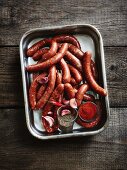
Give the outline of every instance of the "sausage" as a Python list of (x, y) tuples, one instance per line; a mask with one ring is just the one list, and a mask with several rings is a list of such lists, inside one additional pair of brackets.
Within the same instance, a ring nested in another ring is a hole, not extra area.
[(27, 50), (27, 56), (32, 57), (39, 49), (43, 47), (51, 44), (52, 43), (52, 39), (46, 39), (48, 38), (41, 40), (40, 41), (36, 43)]
[(55, 55), (58, 49), (58, 44), (56, 42), (52, 41), (51, 40), (51, 45), (50, 49), (43, 48), (38, 50), (32, 57), (35, 61), (40, 59), (41, 57), (43, 62), (44, 61), (50, 58)]
[(47, 84), (42, 84), (37, 92), (36, 99), (37, 97), (37, 101), (41, 98), (44, 93), (44, 92), (46, 88)]
[(81, 49), (80, 49), (75, 46), (71, 44), (70, 44), (68, 48), (69, 51), (79, 59), (82, 60), (84, 53), (85, 52), (81, 51)]
[(33, 82), (31, 84), (29, 91), (29, 101), (31, 108), (31, 109), (35, 109), (36, 103), (36, 97), (37, 89), (39, 85), (37, 81), (38, 80), (42, 78), (43, 77), (45, 77), (45, 73), (43, 73), (41, 74), (35, 78)]
[(55, 89), (51, 96), (49, 100), (49, 103), (48, 101), (44, 108), (42, 114), (44, 116), (46, 116), (49, 111), (51, 111), (52, 107), (53, 109), (53, 104), (50, 102), (55, 101), (59, 101), (60, 95), (63, 93), (64, 89), (64, 84), (59, 84)]
[(82, 65), (80, 60), (71, 53), (72, 52), (67, 51), (65, 54), (65, 59), (66, 57), (67, 61), (71, 62), (69, 63), (71, 64), (78, 70), (81, 72), (82, 72)]
[(44, 48), (40, 49), (32, 56), (33, 60), (37, 61), (37, 60), (41, 59), (42, 55), (43, 55), (48, 52), (48, 49), (47, 48)]
[(80, 83), (82, 80), (82, 76), (80, 72), (74, 67), (72, 65), (68, 64), (70, 71), (77, 83)]
[(92, 74), (95, 80), (98, 80), (98, 74), (96, 66), (94, 61), (92, 59), (91, 62), (91, 68)]
[(73, 36), (71, 35), (60, 35), (55, 37), (54, 36), (53, 40), (59, 43), (66, 43), (64, 42), (72, 44), (78, 48), (81, 49), (79, 41)]
[(89, 94), (84, 94), (83, 99), (83, 100), (88, 101), (95, 101), (95, 97), (93, 95)]
[(57, 67), (53, 66), (49, 69), (49, 79), (47, 87), (44, 93), (40, 99), (37, 103), (36, 108), (37, 109), (43, 108), (45, 104), (46, 104), (54, 89), (56, 80), (56, 68)]
[(83, 61), (83, 72), (84, 70), (86, 80), (91, 88), (97, 93), (102, 96), (106, 96), (107, 94), (106, 90), (99, 86), (95, 80), (92, 74), (91, 67), (91, 53), (87, 51), (84, 56)]
[[(73, 45), (69, 45), (68, 50), (73, 54), (79, 59), (82, 60), (84, 55), (84, 52), (79, 49)], [(93, 60), (91, 58), (91, 67), (92, 73), (96, 80), (98, 79), (98, 75), (97, 71), (96, 66)], [(80, 71), (80, 70), (79, 69), (79, 71)]]
[(62, 74), (61, 73), (57, 71), (56, 76), (56, 86), (62, 83)]
[(60, 61), (63, 57), (64, 56), (66, 51), (67, 51), (68, 47), (68, 45), (69, 44), (65, 43), (63, 44), (62, 44), (61, 48), (60, 48), (58, 53), (53, 57), (41, 63), (32, 65), (26, 67), (26, 70), (30, 72), (35, 72), (41, 70), (45, 70), (45, 69), (50, 67), (54, 65)]
[(36, 79), (39, 74), (40, 73), (33, 73), (32, 77), (33, 75), (33, 80)]
[[(35, 72), (37, 73), (33, 73), (33, 81), (39, 74), (39, 72)], [(42, 62), (41, 58), (40, 60), (38, 60), (37, 64), (41, 63)]]
[(77, 84), (76, 80), (72, 77), (71, 76), (70, 83), (73, 87), (74, 86)]
[(58, 49), (58, 45), (57, 42), (53, 41), (52, 40), (51, 46), (48, 52), (43, 54), (42, 57), (42, 61), (45, 61), (49, 59), (55, 55)]
[(62, 79), (63, 83), (69, 83), (70, 81), (71, 75), (70, 74), (70, 70), (68, 66), (68, 65), (63, 58), (62, 58), (60, 62), (60, 64), (62, 71)]
[(65, 86), (65, 92), (66, 92), (69, 99), (76, 97), (75, 96), (75, 92), (71, 84), (70, 83), (66, 83)]
[[(95, 101), (95, 97), (93, 95), (89, 94), (84, 94), (83, 96), (83, 100), (88, 101)], [(75, 93), (76, 94), (78, 90), (75, 88), (73, 88), (73, 89)]]
[(87, 84), (82, 84), (78, 90), (76, 94), (76, 98), (75, 96), (76, 99), (77, 105), (78, 107), (81, 103), (83, 99), (83, 97), (86, 92), (89, 88), (89, 85)]
[[(82, 51), (80, 50), (82, 49), (79, 49), (73, 45), (69, 45), (68, 50), (73, 54), (79, 59), (82, 60), (83, 56), (84, 56), (84, 52)], [(93, 60), (91, 58), (91, 67), (92, 73), (96, 80), (97, 80), (98, 76), (98, 75), (97, 71), (96, 66)], [(76, 66), (75, 67), (80, 71)], [(82, 66), (80, 69), (82, 70)], [(67, 53), (67, 52), (66, 51), (66, 53)]]

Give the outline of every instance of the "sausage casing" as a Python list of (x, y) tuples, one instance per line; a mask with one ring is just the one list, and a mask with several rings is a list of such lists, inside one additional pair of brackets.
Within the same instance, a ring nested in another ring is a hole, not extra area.
[(71, 78), (70, 70), (68, 66), (68, 65), (63, 58), (62, 58), (60, 62), (60, 64), (62, 71), (62, 79), (63, 83), (69, 83)]
[(102, 96), (106, 96), (107, 94), (106, 90), (99, 86), (95, 80), (92, 74), (91, 67), (91, 53), (87, 51), (84, 56), (83, 61), (83, 68), (85, 75), (85, 77), (87, 81), (90, 86), (94, 91)]
[(75, 96), (75, 91), (70, 83), (66, 83), (65, 86), (65, 92), (66, 92), (69, 99), (76, 97)]
[(84, 94), (86, 93), (89, 88), (89, 85), (87, 84), (82, 84), (79, 88), (76, 94), (76, 98), (75, 96), (77, 102), (77, 106), (79, 106), (81, 103), (83, 99)]
[(68, 48), (68, 44), (67, 43), (63, 43), (65, 44), (62, 44), (61, 48), (60, 48), (58, 53), (53, 57), (41, 63), (32, 65), (26, 67), (26, 70), (29, 72), (36, 72), (41, 70), (45, 70), (45, 69), (50, 67), (54, 65), (60, 61), (63, 57)]
[(45, 104), (46, 104), (54, 89), (56, 80), (56, 68), (57, 67), (53, 66), (49, 69), (49, 79), (47, 87), (44, 93), (40, 99), (37, 103), (36, 108), (38, 109), (43, 108)]

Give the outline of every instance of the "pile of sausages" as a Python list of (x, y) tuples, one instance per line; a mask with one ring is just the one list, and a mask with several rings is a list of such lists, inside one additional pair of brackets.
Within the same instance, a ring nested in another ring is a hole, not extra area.
[[(92, 56), (89, 51), (83, 52), (80, 45), (78, 41), (74, 36), (70, 35), (60, 35), (52, 38), (47, 38), (40, 41), (36, 43), (31, 47), (27, 51), (27, 56), (34, 58), (32, 59), (38, 62), (36, 64), (27, 66), (26, 69), (29, 72), (33, 74), (33, 80), (30, 86), (29, 93), (29, 99), (30, 105), (32, 109), (43, 109), (42, 115), (45, 116), (50, 112), (55, 112), (58, 106), (58, 105), (67, 104), (71, 101), (75, 101), (78, 108), (83, 101), (94, 101), (95, 99), (93, 95), (87, 94), (87, 91), (92, 90), (98, 94), (102, 96), (106, 96), (107, 94), (106, 90), (99, 86), (98, 82), (97, 84), (98, 76), (97, 70), (95, 64), (91, 58)], [(53, 116), (56, 117), (56, 115)]]

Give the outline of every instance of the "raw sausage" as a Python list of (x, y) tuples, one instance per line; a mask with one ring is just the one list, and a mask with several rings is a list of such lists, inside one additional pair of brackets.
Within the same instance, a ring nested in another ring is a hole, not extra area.
[[(88, 101), (95, 101), (95, 97), (93, 95), (89, 94), (86, 94), (86, 92), (83, 96), (83, 100)], [(74, 89), (74, 90), (76, 94), (78, 90), (75, 88)]]
[(42, 113), (43, 116), (46, 116), (49, 111), (51, 111), (51, 110), (53, 106), (54, 105), (50, 102), (55, 101), (59, 101), (60, 95), (63, 93), (64, 89), (64, 84), (59, 84), (54, 91), (51, 96), (47, 104), (46, 104)]
[(43, 95), (46, 88), (47, 84), (42, 84), (38, 91), (37, 92), (37, 97), (36, 95), (37, 101), (43, 96), (41, 95)]
[(92, 74), (95, 80), (98, 80), (98, 74), (97, 69), (95, 63), (96, 62), (93, 62), (92, 58), (91, 61), (91, 68)]
[(52, 66), (59, 62), (63, 57), (68, 48), (68, 44), (67, 43), (63, 43), (65, 44), (62, 44), (61, 48), (60, 48), (58, 53), (53, 57), (41, 63), (32, 65), (26, 67), (26, 70), (29, 72), (35, 72), (41, 70), (43, 70)]
[(77, 67), (77, 71), (78, 69), (81, 73), (82, 71), (82, 65), (80, 60), (71, 53), (72, 52), (67, 51), (65, 54), (65, 58), (66, 58), (68, 62), (69, 60), (70, 65), (71, 63), (76, 69)]
[(80, 49), (75, 46), (70, 44), (68, 48), (69, 51), (79, 59), (82, 60), (84, 53), (84, 52), (80, 50), (82, 49)]
[(86, 93), (89, 88), (89, 85), (87, 84), (82, 84), (78, 90), (76, 94), (76, 98), (75, 96), (76, 99), (77, 105), (78, 107), (81, 103), (83, 99), (84, 94)]
[(37, 60), (41, 59), (42, 55), (43, 55), (48, 52), (48, 49), (47, 48), (44, 48), (40, 49), (32, 56), (33, 60), (37, 61)]
[(58, 46), (57, 42), (53, 41), (52, 40), (51, 46), (48, 52), (43, 54), (42, 57), (42, 61), (45, 61), (49, 59), (54, 56), (57, 52), (58, 48)]
[(62, 83), (62, 74), (58, 71), (57, 70), (56, 77), (56, 86)]
[(75, 96), (75, 92), (71, 84), (67, 83), (65, 85), (65, 92), (67, 93), (68, 99), (74, 98)]
[(80, 49), (81, 48), (80, 45), (79, 41), (73, 36), (71, 35), (61, 35), (54, 37), (53, 40), (59, 43), (65, 43), (66, 42), (72, 44), (78, 48)]
[(70, 71), (77, 83), (80, 83), (82, 80), (82, 76), (80, 72), (74, 67), (72, 65), (68, 64)]
[(68, 66), (68, 65), (63, 58), (62, 58), (60, 62), (60, 64), (62, 71), (62, 79), (63, 83), (69, 83), (70, 81), (71, 75), (70, 74), (70, 70)]
[(31, 108), (31, 109), (35, 109), (36, 105), (36, 97), (37, 89), (39, 85), (37, 81), (38, 80), (44, 77), (45, 77), (45, 73), (43, 73), (41, 74), (35, 78), (33, 82), (31, 84), (29, 91), (29, 100)]
[(106, 96), (107, 94), (106, 90), (99, 86), (95, 80), (92, 74), (91, 67), (91, 53), (87, 51), (84, 56), (83, 61), (83, 70), (85, 74), (85, 77), (87, 81), (90, 86), (94, 91), (102, 96)]
[(41, 40), (40, 41), (36, 43), (27, 50), (27, 56), (32, 57), (39, 49), (43, 47), (51, 44), (52, 43), (52, 39), (46, 39), (48, 38)]
[(44, 107), (44, 106), (47, 102), (54, 89), (56, 80), (56, 68), (57, 67), (53, 66), (49, 69), (49, 79), (47, 87), (44, 93), (40, 99), (37, 103), (36, 108), (39, 109)]
[(73, 77), (71, 77), (70, 82), (71, 85), (74, 86), (77, 84), (77, 83)]

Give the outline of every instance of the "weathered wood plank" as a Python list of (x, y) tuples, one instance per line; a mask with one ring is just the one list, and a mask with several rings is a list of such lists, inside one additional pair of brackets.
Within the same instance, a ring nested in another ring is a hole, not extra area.
[(19, 52), (18, 48), (14, 48), (10, 47), (12, 48), (0, 48), (0, 84), (0, 106), (2, 107), (13, 106), (21, 106), (23, 103), (22, 83), (22, 81), (20, 67)]
[(15, 45), (19, 44), (19, 41), (23, 33), (33, 28), (50, 26), (59, 25), (72, 24), (83, 23), (92, 24), (97, 27), (100, 31), (103, 37), (104, 41), (104, 45), (109, 46), (123, 46), (127, 45), (127, 9), (126, 0), (117, 1), (103, 0), (92, 1), (86, 0), (87, 1), (79, 0), (81, 1), (73, 0), (63, 0), (62, 2), (58, 0), (49, 0), (51, 1), (39, 0), (34, 1), (28, 0), (21, 0), (23, 1), (17, 0), (18, 1), (13, 0), (9, 1), (1, 0), (0, 3), (0, 35), (1, 39), (0, 41), (0, 45)]
[[(21, 106), (23, 105), (22, 84), (20, 68), (19, 53), (19, 49), (16, 47), (3, 47), (5, 48), (0, 48), (0, 52), (1, 56), (0, 55), (1, 60), (0, 65), (0, 105), (1, 107), (12, 106)], [(119, 106), (126, 107), (127, 105), (127, 69), (126, 71), (127, 65), (127, 48), (125, 47), (108, 47), (105, 48), (106, 67), (107, 73), (107, 77), (109, 93), (110, 105), (118, 107)]]
[(104, 47), (105, 52), (106, 68), (107, 80), (109, 92), (109, 97), (111, 106), (127, 106), (127, 48), (121, 47), (116, 48), (110, 47), (111, 48), (106, 47), (105, 49)]
[(106, 130), (99, 134), (93, 137), (87, 137), (68, 139), (57, 140), (47, 141), (41, 141), (31, 136), (28, 131), (25, 124), (25, 114), (23, 109), (0, 109), (0, 155), (0, 170), (11, 170), (9, 169), (17, 170), (39, 170), (43, 169), (48, 170), (74, 170), (72, 169), (79, 170), (110, 170), (108, 169), (116, 170), (120, 169), (124, 170), (127, 169), (127, 156), (126, 158), (127, 150), (127, 113), (127, 108), (112, 108), (109, 126)]

